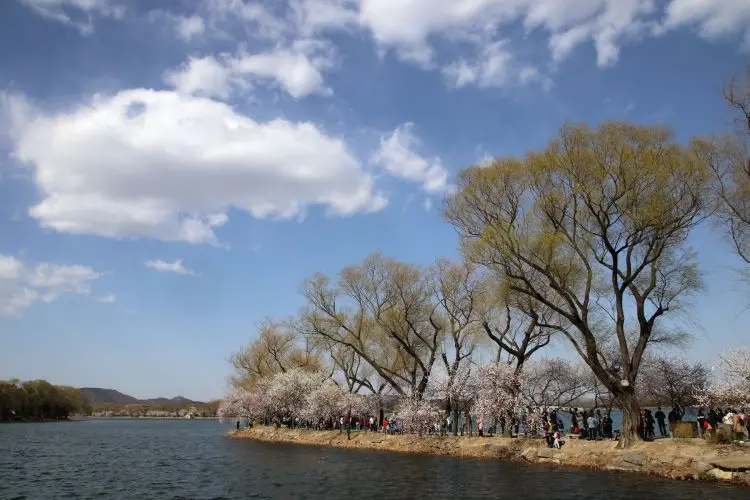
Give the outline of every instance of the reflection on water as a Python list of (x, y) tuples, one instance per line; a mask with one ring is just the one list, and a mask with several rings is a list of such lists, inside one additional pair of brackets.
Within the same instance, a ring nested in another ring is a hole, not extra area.
[(264, 443), (226, 438), (223, 434), (227, 427), (212, 421), (155, 421), (100, 420), (64, 423), (0, 425), (0, 498), (163, 498), (180, 499), (305, 498), (311, 499), (480, 498), (608, 500), (653, 498), (686, 499), (749, 499), (749, 490), (706, 483), (671, 481), (626, 474), (582, 471), (493, 461), (420, 456)]

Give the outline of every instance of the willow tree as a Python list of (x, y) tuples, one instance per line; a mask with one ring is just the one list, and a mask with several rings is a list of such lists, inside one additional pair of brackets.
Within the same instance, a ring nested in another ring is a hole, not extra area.
[(714, 177), (713, 190), (717, 200), (716, 214), (720, 223), (725, 229), (736, 252), (746, 264), (750, 264), (750, 64), (748, 64), (745, 77), (733, 79), (724, 89), (724, 98), (735, 115), (737, 127), (736, 134), (722, 139), (714, 148), (708, 149), (708, 156)]
[(446, 415), (453, 415), (452, 433), (458, 435), (458, 419), (460, 411), (467, 411), (472, 399), (467, 395), (471, 379), (472, 357), (479, 342), (481, 331), (479, 311), (487, 299), (487, 291), (475, 266), (467, 262), (457, 263), (441, 257), (430, 269), (434, 299), (438, 305), (439, 317), (445, 331), (444, 339), (440, 355), (446, 375), (443, 380), (433, 378), (439, 397), (444, 398), (446, 403), (445, 409)]
[(543, 326), (562, 334), (605, 387), (612, 393), (624, 415), (620, 446), (628, 446), (638, 439), (639, 406), (634, 385), (648, 344), (660, 340), (656, 322), (679, 308), (684, 298), (699, 289), (701, 282), (695, 261), (685, 242), (689, 232), (703, 216), (709, 169), (693, 149), (676, 144), (670, 131), (661, 127), (644, 127), (621, 123), (607, 123), (595, 130), (584, 126), (566, 126), (544, 150), (519, 158), (498, 159), (485, 166), (465, 169), (459, 175), (459, 189), (447, 200), (446, 217), (460, 231), (468, 258), (495, 271), (510, 294), (523, 298), (547, 312)]
[(302, 322), (305, 333), (312, 338), (318, 337), (350, 349), (370, 365), (380, 379), (389, 385), (399, 395), (416, 395), (419, 399), (423, 395), (438, 355), (444, 331), (438, 317), (438, 306), (432, 298), (429, 276), (421, 268), (373, 253), (360, 264), (342, 269), (336, 282), (322, 274), (315, 275), (305, 282), (303, 289), (308, 304), (302, 314)]
[(265, 320), (259, 327), (257, 337), (246, 346), (231, 355), (230, 360), (235, 372), (230, 380), (234, 387), (248, 389), (254, 386), (258, 380), (262, 379), (297, 368), (316, 373), (322, 369), (323, 363), (315, 351), (315, 346), (300, 335), (289, 325), (269, 320)]

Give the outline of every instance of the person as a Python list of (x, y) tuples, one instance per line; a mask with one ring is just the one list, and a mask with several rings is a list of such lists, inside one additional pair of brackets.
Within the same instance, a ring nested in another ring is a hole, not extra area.
[(240, 429), (240, 423), (239, 419), (236, 423), (236, 430), (239, 431)]
[(704, 413), (704, 408), (700, 407), (697, 412), (698, 434), (700, 438), (705, 438), (705, 433), (706, 417)]
[(588, 438), (589, 432), (588, 419), (588, 415), (587, 411), (584, 410), (582, 413), (582, 427), (581, 438), (586, 439)]
[(553, 435), (553, 440), (554, 438), (553, 444), (554, 448), (559, 449), (560, 449), (561, 446), (560, 441), (560, 433), (559, 431), (555, 431)]
[(646, 423), (646, 431), (645, 433), (647, 438), (651, 440), (655, 439), (654, 424), (654, 418), (650, 409), (645, 409)]
[(588, 427), (587, 439), (592, 440), (597, 440), (597, 435), (598, 423), (595, 416), (593, 411), (589, 414), (587, 423)]
[(663, 412), (661, 407), (658, 407), (655, 416), (656, 420), (658, 424), (660, 434), (662, 437), (667, 436), (667, 432), (665, 422), (666, 415)]

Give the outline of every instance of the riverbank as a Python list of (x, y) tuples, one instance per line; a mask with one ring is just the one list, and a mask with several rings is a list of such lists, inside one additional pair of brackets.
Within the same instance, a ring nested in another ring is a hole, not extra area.
[(234, 438), (317, 446), (325, 446), (407, 453), (510, 460), (590, 469), (632, 472), (676, 479), (719, 480), (750, 486), (750, 446), (738, 445), (711, 445), (700, 439), (677, 440), (667, 439), (640, 443), (627, 450), (617, 450), (615, 441), (588, 441), (568, 439), (560, 450), (551, 449), (540, 439), (492, 437), (389, 435), (378, 433), (352, 432), (351, 439), (347, 440), (346, 434), (335, 431), (323, 431), (279, 429), (272, 427), (257, 426), (251, 429), (231, 431), (227, 434)]
[(89, 416), (84, 419), (93, 420), (186, 420), (184, 421), (193, 420), (219, 420), (218, 417), (193, 417), (189, 418), (176, 416), (166, 416), (164, 417), (150, 416)]

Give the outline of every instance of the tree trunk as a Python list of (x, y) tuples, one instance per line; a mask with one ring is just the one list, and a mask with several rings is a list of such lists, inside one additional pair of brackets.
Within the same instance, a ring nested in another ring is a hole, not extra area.
[(351, 421), (351, 409), (348, 409), (347, 414), (347, 423), (346, 421), (347, 429), (347, 440), (350, 440), (351, 426), (352, 426)]
[(457, 407), (455, 407), (453, 411), (453, 413), (452, 432), (454, 436), (458, 436), (458, 430), (459, 432), (458, 424), (459, 416), (459, 412)]
[(634, 391), (632, 388), (628, 388), (622, 393), (616, 396), (618, 404), (621, 409), (623, 414), (622, 425), (620, 431), (619, 448), (627, 448), (635, 444), (641, 440), (639, 432), (640, 424), (640, 412), (641, 408)]

